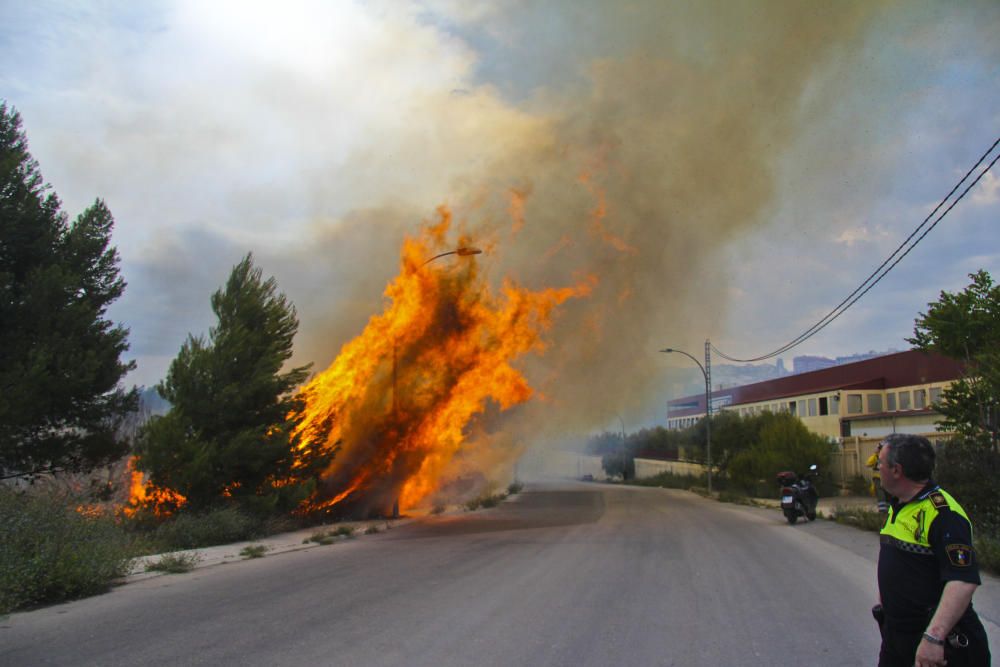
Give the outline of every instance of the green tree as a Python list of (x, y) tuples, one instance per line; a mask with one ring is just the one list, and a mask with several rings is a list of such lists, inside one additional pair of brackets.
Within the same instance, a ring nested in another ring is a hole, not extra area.
[(825, 438), (808, 430), (799, 418), (786, 413), (765, 413), (754, 418), (759, 430), (756, 440), (747, 448), (733, 456), (729, 466), (729, 477), (733, 485), (749, 493), (757, 492), (761, 483), (771, 485), (779, 471), (792, 470), (801, 474), (814, 463), (822, 470), (828, 466), (833, 444)]
[(635, 464), (634, 453), (620, 449), (619, 451), (606, 453), (602, 457), (602, 468), (609, 477), (621, 476), (623, 480), (635, 479)]
[[(730, 464), (734, 458), (758, 441), (761, 427), (765, 419), (764, 415), (744, 417), (733, 411), (722, 411), (712, 416), (712, 456), (714, 465), (723, 475), (727, 472)], [(704, 440), (704, 425), (699, 422), (700, 436)]]
[(298, 327), (296, 311), (283, 294), (278, 294), (275, 278), (262, 279), (262, 271), (254, 266), (252, 255), (247, 255), (232, 271), (224, 289), (215, 292), (210, 301), (219, 324), (210, 329), (209, 338), (189, 336), (157, 391), (173, 405), (168, 414), (151, 419), (141, 433), (137, 449), (139, 468), (149, 474), (153, 484), (175, 490), (187, 498), (185, 509), (195, 511), (232, 502), (255, 512), (287, 511), (294, 508), (314, 490), (316, 476), (328, 465), (333, 454), (319, 446), (325, 445), (330, 425), (308, 434), (307, 440), (317, 446), (304, 446), (303, 435), (295, 432), (305, 405), (301, 395), (292, 391), (307, 378), (309, 365), (280, 372), (292, 353), (292, 343)]
[(954, 294), (942, 291), (938, 300), (929, 304), (926, 313), (921, 313), (915, 322), (914, 337), (906, 340), (920, 349), (939, 353), (965, 362), (965, 374), (942, 393), (942, 400), (936, 407), (946, 417), (938, 427), (943, 431), (952, 431), (975, 442), (997, 449), (1000, 413), (1000, 285), (995, 285), (989, 273), (981, 270), (970, 275), (971, 283), (965, 290)]
[(30, 474), (46, 471), (85, 470), (122, 456), (128, 445), (115, 436), (119, 422), (138, 405), (136, 389), (127, 391), (118, 384), (135, 363), (120, 361), (127, 348), (127, 329), (104, 318), (108, 307), (124, 292), (125, 284), (118, 272), (119, 256), (110, 241), (114, 220), (106, 205), (99, 199), (70, 225), (55, 194), (44, 184), (36, 161), (31, 157), (19, 114), (0, 102), (0, 471), (3, 475)]

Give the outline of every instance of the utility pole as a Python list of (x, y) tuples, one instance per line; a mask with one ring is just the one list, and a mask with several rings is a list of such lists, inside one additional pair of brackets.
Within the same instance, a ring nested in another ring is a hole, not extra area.
[(706, 442), (707, 482), (709, 494), (712, 495), (712, 469), (711, 446), (711, 428), (712, 406), (711, 375), (711, 347), (710, 340), (706, 338), (705, 345), (705, 371), (706, 393)]

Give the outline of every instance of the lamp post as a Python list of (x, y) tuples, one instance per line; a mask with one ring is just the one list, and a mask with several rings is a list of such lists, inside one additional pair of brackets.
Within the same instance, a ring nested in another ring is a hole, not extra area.
[(454, 250), (441, 253), (425, 261), (421, 266), (424, 266), (441, 257), (454, 254), (460, 256), (467, 256), (481, 254), (482, 250), (478, 248), (469, 246), (471, 247), (460, 247)]
[[(706, 446), (707, 482), (709, 494), (712, 494), (712, 475), (711, 452), (711, 385), (708, 373), (706, 369), (698, 359), (688, 353), (681, 350), (670, 348), (665, 348), (659, 352), (666, 353), (679, 353), (689, 358), (696, 363), (703, 375), (705, 380), (706, 424)], [(706, 362), (708, 359), (708, 352), (709, 348), (706, 340)]]
[[(392, 418), (398, 428), (398, 421), (397, 398), (398, 391), (397, 386), (397, 344), (394, 339), (393, 348), (392, 371)], [(437, 259), (450, 255), (456, 255), (462, 257), (481, 254), (482, 250), (476, 247), (468, 246), (464, 246), (453, 250), (441, 253), (432, 257), (421, 264), (421, 266), (425, 266)], [(392, 518), (399, 518), (399, 501), (398, 496), (394, 503), (392, 511)]]

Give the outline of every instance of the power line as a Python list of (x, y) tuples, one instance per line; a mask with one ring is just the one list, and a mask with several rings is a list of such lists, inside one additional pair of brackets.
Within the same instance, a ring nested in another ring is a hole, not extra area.
[(797, 346), (818, 333), (841, 315), (886, 276), (927, 235), (982, 178), (996, 163), (1000, 157), (1000, 153), (990, 163), (937, 218), (933, 223), (927, 226), (929, 222), (970, 176), (986, 159), (1000, 143), (999, 137), (992, 145), (966, 173), (952, 189), (898, 247), (850, 294), (821, 319), (790, 341), (770, 353), (749, 359), (738, 359), (724, 353), (713, 345), (712, 350), (721, 357), (734, 362), (743, 363), (755, 362), (772, 358)]

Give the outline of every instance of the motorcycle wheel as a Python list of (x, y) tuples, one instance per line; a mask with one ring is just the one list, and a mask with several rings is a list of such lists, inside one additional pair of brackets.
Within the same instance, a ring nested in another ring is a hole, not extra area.
[(786, 519), (790, 525), (794, 525), (798, 518), (798, 513), (794, 510), (785, 510), (784, 514)]
[(811, 522), (815, 520), (817, 515), (815, 509), (814, 509), (807, 511), (806, 516), (807, 520)]

